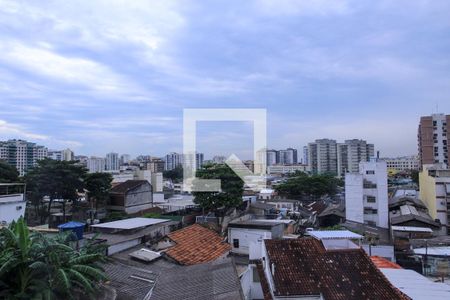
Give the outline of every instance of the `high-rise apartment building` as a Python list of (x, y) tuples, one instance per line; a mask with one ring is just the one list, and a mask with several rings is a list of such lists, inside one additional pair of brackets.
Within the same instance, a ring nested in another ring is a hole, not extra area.
[(307, 165), (309, 165), (309, 150), (308, 146), (304, 146), (303, 149), (303, 159), (302, 164)]
[(70, 161), (74, 160), (74, 153), (73, 151), (69, 149), (64, 149), (66, 150), (48, 150), (48, 157), (54, 160), (61, 161)]
[(345, 176), (345, 173), (350, 172), (358, 172), (360, 162), (366, 162), (374, 157), (374, 144), (370, 144), (363, 140), (356, 139), (348, 140), (342, 143), (337, 144), (337, 154), (338, 176)]
[(309, 159), (310, 169), (313, 174), (319, 174), (328, 173), (338, 175), (337, 154), (337, 143), (335, 140), (327, 139), (319, 139), (314, 142), (308, 144)]
[(434, 115), (421, 117), (418, 129), (418, 146), (420, 167), (427, 164), (444, 163), (448, 166), (448, 146), (450, 143), (450, 115), (438, 114), (432, 114)]
[(282, 165), (290, 165), (297, 164), (298, 160), (297, 154), (297, 150), (292, 148), (288, 148), (285, 150), (280, 150), (278, 151), (279, 157), (279, 161), (278, 163)]
[(167, 154), (165, 158), (165, 170), (172, 170), (176, 168), (177, 167), (182, 166), (183, 162), (183, 155), (178, 153), (173, 152), (168, 154)]
[(386, 162), (373, 158), (368, 162), (361, 162), (359, 165), (359, 173), (345, 173), (345, 197), (346, 219), (351, 221), (388, 228), (388, 196), (387, 167)]
[(37, 145), (33, 143), (22, 140), (17, 140), (13, 140), (3, 141), (0, 142), (0, 159), (5, 161), (9, 164), (15, 167), (21, 176), (24, 176), (29, 169), (36, 165), (37, 161), (46, 158), (48, 155), (48, 150), (46, 147)]
[(106, 170), (109, 171), (118, 171), (119, 169), (119, 157), (118, 153), (111, 152), (106, 155)]
[(308, 161), (312, 174), (322, 174), (327, 173), (334, 174), (338, 176), (345, 176), (345, 173), (350, 172), (358, 172), (360, 162), (368, 162), (374, 155), (374, 145), (370, 144), (363, 140), (357, 139), (347, 140), (343, 143), (338, 143), (334, 140), (328, 139), (319, 139), (313, 143), (309, 143), (307, 150), (303, 150), (308, 153)]
[(146, 163), (146, 169), (151, 171), (153, 173), (159, 173), (164, 171), (165, 167), (165, 161), (159, 158), (152, 158), (150, 162)]
[(266, 165), (269, 166), (277, 164), (279, 161), (278, 151), (274, 150), (267, 150), (266, 153)]
[(100, 173), (105, 171), (106, 167), (106, 162), (105, 158), (101, 157), (96, 157), (92, 156), (87, 159), (86, 164), (89, 171), (89, 173)]

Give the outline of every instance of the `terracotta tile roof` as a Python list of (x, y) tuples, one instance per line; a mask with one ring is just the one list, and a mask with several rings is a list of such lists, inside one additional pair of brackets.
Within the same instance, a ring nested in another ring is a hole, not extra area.
[(399, 265), (384, 258), (379, 256), (372, 256), (370, 257), (373, 263), (379, 268), (400, 269), (402, 269), (403, 268)]
[(175, 260), (179, 263), (185, 265), (193, 265), (212, 261), (219, 258), (228, 252), (231, 248), (229, 244), (223, 241), (223, 238), (215, 232), (204, 227), (198, 224), (192, 225), (171, 233), (167, 236), (177, 244), (165, 252), (168, 256)]
[(326, 299), (345, 300), (358, 299), (409, 299), (389, 282), (378, 268), (372, 263), (370, 259), (362, 249), (351, 249), (326, 251), (319, 240), (312, 239), (288, 239), (284, 240), (264, 240), (267, 251), (270, 265), (266, 267), (272, 268), (272, 262), (274, 266), (274, 295), (277, 297), (303, 295), (321, 295)]

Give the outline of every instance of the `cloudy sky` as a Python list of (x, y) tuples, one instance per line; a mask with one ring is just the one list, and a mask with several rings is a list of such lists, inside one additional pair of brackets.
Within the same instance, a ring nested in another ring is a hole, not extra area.
[[(182, 149), (182, 117), (184, 108), (266, 108), (268, 117), (268, 143), (271, 148), (301, 147), (317, 138), (349, 139), (362, 138), (374, 143), (383, 156), (415, 154), (418, 117), (438, 111), (450, 114), (450, 0), (402, 0), (388, 1), (356, 0), (166, 1), (93, 1), (0, 1), (0, 139), (23, 138), (56, 149), (70, 147), (78, 154), (103, 155), (108, 152), (161, 155)], [(252, 151), (252, 127), (250, 123), (202, 122), (198, 129), (197, 147), (209, 157), (212, 153), (247, 155)]]

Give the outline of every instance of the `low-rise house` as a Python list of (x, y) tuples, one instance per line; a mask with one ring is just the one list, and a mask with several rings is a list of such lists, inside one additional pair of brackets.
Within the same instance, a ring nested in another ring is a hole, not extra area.
[[(108, 247), (107, 250), (107, 254), (110, 255), (114, 254), (144, 243), (158, 240), (172, 231), (178, 226), (178, 222), (167, 219), (143, 218), (130, 218), (122, 220), (92, 225), (91, 227), (96, 233), (100, 233), (99, 238), (103, 240)], [(92, 238), (96, 235), (92, 233), (85, 235), (85, 238)]]
[(414, 196), (403, 196), (399, 197), (395, 197), (389, 200), (389, 212), (390, 224), (396, 226), (403, 226), (424, 227), (429, 228), (438, 232), (441, 228), (441, 224), (431, 218), (431, 217), (428, 213), (428, 209), (421, 200)]
[(107, 207), (110, 210), (116, 211), (120, 211), (124, 212), (128, 214), (133, 214), (149, 209), (153, 207), (152, 187), (148, 180), (128, 180), (114, 186), (110, 191), (110, 200)]
[(262, 298), (267, 299), (283, 299), (287, 298), (300, 299), (334, 299), (338, 300), (357, 299), (410, 299), (390, 283), (362, 249), (326, 249), (320, 240), (313, 238), (298, 239), (264, 240), (261, 257), (252, 261), (249, 272), (253, 277), (251, 281), (260, 281), (260, 291), (249, 291), (252, 299)]
[(167, 235), (166, 238), (162, 239), (157, 246), (158, 250), (163, 249), (165, 256), (182, 265), (192, 265), (214, 261), (220, 258), (227, 256), (231, 247), (223, 240), (225, 239), (215, 232), (198, 224), (195, 224), (173, 232)]
[(279, 239), (283, 237), (285, 225), (281, 222), (275, 222), (279, 220), (265, 220), (251, 219), (253, 220), (233, 221), (228, 224), (228, 240), (231, 245), (231, 251), (236, 254), (249, 255), (250, 248), (252, 244), (261, 244), (264, 239)]

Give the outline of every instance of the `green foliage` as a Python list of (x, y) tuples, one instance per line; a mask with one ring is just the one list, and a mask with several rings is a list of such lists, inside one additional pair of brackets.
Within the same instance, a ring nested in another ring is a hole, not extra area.
[(14, 183), (19, 181), (19, 174), (14, 166), (9, 165), (8, 163), (2, 160), (0, 160), (0, 183)]
[[(242, 202), (243, 187), (244, 183), (234, 172), (231, 168), (224, 164), (212, 164), (203, 167), (201, 170), (197, 170), (196, 177), (200, 179), (221, 179), (221, 192), (194, 192), (194, 202), (204, 209), (211, 210), (216, 210), (219, 208), (231, 208), (239, 206)], [(197, 183), (194, 179), (194, 190)]]
[[(63, 199), (63, 212), (65, 215), (65, 201), (69, 200), (76, 201), (78, 200), (78, 193), (84, 191), (85, 184), (84, 179), (88, 171), (84, 167), (77, 165), (75, 161), (57, 161), (50, 159), (39, 160), (37, 166), (27, 173), (25, 180), (27, 184), (27, 189), (29, 193), (29, 198), (35, 207), (42, 206), (42, 198), (47, 195), (50, 199), (50, 202), (47, 208), (47, 214), (48, 216), (54, 199)], [(37, 210), (37, 212), (41, 212), (41, 210)]]
[(281, 195), (292, 197), (297, 197), (308, 196), (316, 198), (326, 195), (332, 195), (336, 194), (338, 186), (342, 185), (342, 181), (333, 176), (328, 174), (307, 176), (309, 175), (299, 172), (291, 175), (287, 180), (287, 181), (281, 184), (276, 187), (276, 191)]
[(163, 177), (167, 179), (171, 179), (174, 182), (181, 182), (181, 181), (183, 178), (183, 169), (181, 166), (177, 166), (176, 168), (172, 170), (168, 170), (163, 172)]
[(37, 233), (30, 233), (23, 219), (22, 217), (16, 223), (12, 223), (9, 227), (0, 229), (0, 299), (69, 299), (78, 298), (73, 295), (86, 295), (93, 298), (96, 286), (102, 281), (107, 279), (98, 263), (106, 260), (103, 252), (89, 243), (78, 251), (70, 246), (69, 234), (60, 234), (53, 238)]
[(411, 170), (410, 176), (412, 181), (418, 186), (419, 186), (419, 171), (417, 170)]
[(89, 200), (95, 203), (95, 208), (98, 209), (99, 205), (105, 206), (109, 196), (109, 192), (111, 188), (111, 184), (113, 179), (111, 174), (107, 173), (92, 173), (86, 175), (85, 180), (86, 188), (88, 192)]

